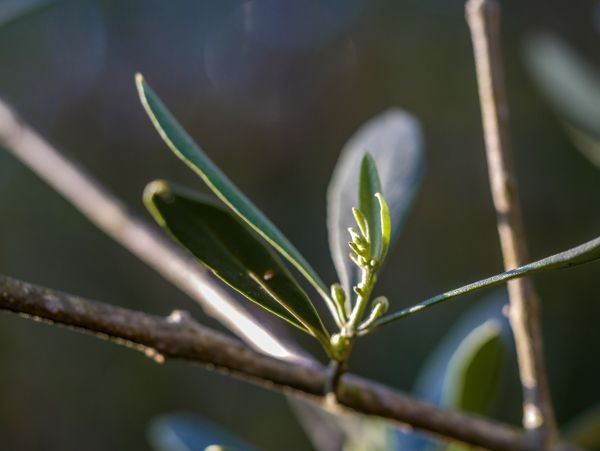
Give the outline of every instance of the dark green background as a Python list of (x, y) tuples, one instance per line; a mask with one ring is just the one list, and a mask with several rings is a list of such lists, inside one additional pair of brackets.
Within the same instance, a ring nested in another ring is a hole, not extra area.
[[(0, 94), (54, 144), (79, 161), (149, 220), (141, 205), (141, 192), (148, 181), (161, 177), (199, 188), (201, 183), (163, 145), (139, 105), (132, 76), (139, 70), (208, 153), (299, 247), (328, 283), (335, 277), (327, 248), (324, 193), (338, 153), (347, 138), (366, 119), (390, 106), (402, 106), (422, 119), (426, 143), (427, 170), (411, 214), (374, 294), (387, 294), (394, 309), (502, 269), (487, 179), (471, 47), (460, 1), (253, 1), (97, 1), (65, 1), (0, 30)], [(94, 338), (4, 314), (0, 314), (0, 443), (4, 450), (68, 450), (147, 449), (144, 426), (162, 412), (189, 411), (220, 423), (265, 450), (308, 449), (307, 440), (282, 396), (192, 365), (173, 362), (160, 366), (141, 355)], [(596, 65), (600, 65), (598, 29), (593, 26), (593, 2), (535, 1), (504, 1), (503, 31), (514, 148), (531, 255), (541, 257), (595, 237), (600, 230), (600, 173), (574, 149), (525, 71), (521, 48), (527, 34), (538, 29), (557, 32)], [(200, 322), (219, 328), (190, 301), (89, 224), (80, 214), (5, 152), (0, 152), (0, 273), (123, 306), (167, 315), (173, 308), (189, 309)], [(593, 265), (535, 278), (544, 306), (543, 317), (548, 369), (560, 423), (599, 401), (600, 301), (599, 266)], [(478, 299), (470, 296), (415, 316), (359, 342), (350, 364), (353, 371), (409, 391), (421, 362), (458, 316)], [(514, 370), (498, 414), (505, 420), (518, 422), (519, 394)]]

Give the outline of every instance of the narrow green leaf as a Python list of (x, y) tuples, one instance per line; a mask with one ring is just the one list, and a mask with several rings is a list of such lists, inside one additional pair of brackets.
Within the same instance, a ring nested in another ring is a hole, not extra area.
[(356, 223), (361, 231), (362, 235), (368, 240), (370, 240), (370, 233), (368, 223), (366, 218), (362, 212), (356, 207), (352, 207), (352, 212), (354, 216)]
[(275, 225), (252, 203), (206, 155), (181, 126), (170, 112), (144, 80), (140, 73), (136, 75), (136, 83), (141, 101), (150, 119), (162, 138), (171, 150), (199, 176), (222, 201), (298, 269), (301, 274), (313, 285), (326, 302), (333, 317), (339, 322), (335, 305), (329, 297), (327, 288), (314, 270), (300, 253)]
[(147, 434), (151, 447), (155, 451), (198, 451), (223, 449), (224, 450), (253, 451), (257, 449), (250, 445), (222, 427), (203, 418), (187, 414), (169, 414), (160, 416), (152, 421), (148, 428)]
[[(391, 220), (391, 246), (398, 235), (405, 216), (408, 211), (420, 180), (424, 164), (421, 128), (418, 120), (412, 115), (400, 109), (390, 109), (369, 120), (356, 131), (345, 145), (336, 164), (327, 193), (327, 225), (330, 250), (340, 283), (347, 294), (360, 281), (360, 269), (354, 265), (348, 257), (347, 238), (347, 229), (354, 225), (353, 208), (359, 205), (359, 190), (356, 182), (360, 179), (361, 165), (365, 153), (369, 152), (377, 167), (381, 185), (380, 191), (384, 194), (389, 205)], [(348, 296), (347, 309), (350, 309)]]
[(385, 258), (387, 254), (391, 238), (391, 220), (389, 208), (387, 203), (381, 192), (374, 194), (378, 201), (379, 205), (379, 218), (381, 234), (381, 247), (379, 256), (379, 260), (382, 262)]
[(497, 320), (488, 320), (473, 330), (462, 342), (456, 350), (449, 363), (443, 385), (442, 404), (447, 407), (482, 415), (487, 414), (492, 400), (497, 390), (499, 373), (504, 357), (504, 349), (500, 334), (502, 330)]
[(376, 165), (371, 155), (367, 152), (362, 158), (359, 185), (359, 208), (366, 218), (370, 234), (371, 248), (371, 258), (375, 258), (379, 256), (382, 248), (381, 235), (381, 227), (379, 205), (376, 200), (375, 194), (381, 191), (381, 185)]
[(377, 321), (370, 327), (368, 331), (362, 331), (362, 333), (366, 333), (394, 321), (455, 297), (465, 295), (486, 288), (491, 287), (510, 280), (528, 275), (552, 270), (563, 269), (595, 261), (600, 259), (600, 237), (599, 237), (563, 252), (556, 254), (526, 265), (472, 283), (459, 288), (448, 291), (430, 298), (418, 304), (389, 315), (384, 317)]
[(304, 331), (313, 335), (325, 345), (329, 345), (328, 334), (308, 297), (292, 277), (279, 259), (257, 235), (222, 207), (214, 204), (195, 193), (169, 184), (163, 181), (155, 181), (147, 186), (144, 195), (144, 202), (158, 223), (164, 228), (184, 247), (219, 278), (252, 301)]

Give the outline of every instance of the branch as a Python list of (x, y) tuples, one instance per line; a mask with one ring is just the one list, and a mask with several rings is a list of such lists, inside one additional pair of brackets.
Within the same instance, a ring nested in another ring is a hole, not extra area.
[(136, 216), (114, 195), (84, 170), (61, 154), (26, 124), (0, 98), (0, 146), (5, 148), (30, 169), (58, 192), (96, 226), (151, 268), (201, 305), (204, 310), (249, 344), (262, 352), (282, 359), (302, 361), (309, 366), (313, 361), (292, 344), (273, 334), (223, 290), (219, 288), (203, 267), (155, 228)]
[[(499, 6), (495, 0), (467, 0), (466, 15), (473, 43), (487, 155), (491, 191), (497, 215), (498, 230), (506, 270), (518, 267), (527, 261), (526, 244), (516, 182), (509, 148), (508, 107), (504, 83), (499, 32)], [(557, 431), (545, 369), (540, 320), (540, 302), (530, 279), (518, 279), (508, 283), (510, 304), (509, 317), (515, 339), (523, 396), (523, 425), (530, 432), (532, 439), (539, 449), (547, 449), (556, 439)]]
[[(323, 396), (327, 375), (326, 368), (284, 361), (259, 353), (238, 341), (200, 325), (181, 312), (175, 312), (166, 318), (96, 302), (0, 276), (0, 309), (41, 320), (74, 328), (144, 352), (149, 357), (160, 363), (169, 358), (197, 362), (275, 390), (306, 397), (331, 408)], [(347, 408), (362, 414), (373, 415), (405, 424), (420, 430), (488, 449), (524, 451), (531, 449), (520, 431), (511, 426), (436, 407), (413, 399), (390, 388), (353, 375), (343, 375), (337, 392), (339, 404), (333, 408)]]

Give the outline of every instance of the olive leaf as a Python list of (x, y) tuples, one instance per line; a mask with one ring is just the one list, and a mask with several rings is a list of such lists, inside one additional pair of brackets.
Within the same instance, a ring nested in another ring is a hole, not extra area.
[(334, 319), (340, 324), (337, 309), (334, 302), (329, 297), (328, 289), (311, 266), (296, 248), (272, 222), (256, 207), (210, 159), (199, 146), (195, 143), (145, 81), (141, 74), (137, 74), (136, 82), (140, 98), (143, 106), (150, 119), (164, 141), (173, 152), (177, 156), (197, 174), (217, 196), (222, 201), (257, 233), (261, 236), (292, 264), (315, 288), (324, 299)]
[(172, 185), (164, 181), (155, 181), (148, 185), (144, 194), (144, 202), (157, 222), (171, 234), (175, 239), (218, 277), (247, 298), (306, 332), (316, 337), (327, 349), (329, 345), (328, 333), (310, 300), (284, 266), (278, 257), (262, 239), (224, 208), (189, 190)]
[(379, 204), (379, 208), (380, 236), (381, 241), (378, 258), (380, 262), (383, 262), (387, 254), (391, 239), (392, 228), (390, 211), (387, 202), (381, 193), (376, 193), (375, 196)]
[[(502, 328), (499, 319), (490, 319), (472, 330), (462, 341), (451, 357), (448, 364), (443, 382), (441, 403), (445, 407), (464, 411), (479, 415), (487, 415), (493, 400), (498, 391), (500, 375), (505, 353), (504, 344), (501, 336)], [(469, 447), (461, 443), (454, 442), (447, 445), (444, 451), (468, 451)]]
[(418, 304), (383, 317), (376, 321), (367, 328), (361, 331), (364, 334), (372, 331), (382, 326), (420, 311), (424, 309), (455, 297), (460, 296), (486, 288), (494, 286), (512, 279), (551, 270), (564, 269), (598, 260), (600, 260), (600, 236), (594, 239), (575, 247), (531, 263), (519, 267), (434, 296)]
[[(356, 180), (360, 180), (361, 166), (365, 153), (369, 153), (379, 172), (380, 189), (388, 203), (391, 220), (390, 239), (392, 243), (397, 236), (405, 216), (408, 211), (420, 180), (424, 163), (422, 151), (422, 137), (419, 122), (414, 116), (400, 109), (390, 109), (369, 120), (353, 135), (344, 147), (336, 164), (327, 193), (327, 221), (329, 244), (332, 257), (340, 282), (346, 293), (350, 293), (352, 288), (360, 279), (360, 269), (354, 265), (348, 257), (347, 229), (353, 226), (355, 222), (352, 208), (359, 205), (359, 191)], [(345, 307), (350, 311), (349, 298)]]
[[(503, 342), (501, 338), (501, 326), (498, 320), (490, 319), (474, 329), (464, 339), (451, 357), (443, 384), (442, 403), (445, 407), (464, 411), (480, 415), (486, 415), (494, 398), (498, 391), (501, 368), (504, 360), (505, 351)], [(469, 447), (458, 443), (452, 443), (447, 446), (445, 451), (468, 451)]]
[[(512, 343), (512, 335), (508, 320), (502, 312), (508, 300), (505, 290), (497, 290), (480, 299), (462, 315), (443, 336), (434, 349), (430, 352), (424, 364), (419, 370), (412, 393), (419, 399), (437, 405), (464, 410), (480, 415), (488, 415), (492, 413), (493, 402), (500, 389), (504, 364)], [(431, 437), (415, 432), (398, 431), (397, 436), (400, 445), (397, 449), (457, 450), (463, 447), (458, 444), (434, 443)]]
[(501, 325), (496, 319), (489, 319), (471, 331), (460, 344), (450, 359), (443, 385), (442, 404), (447, 407), (482, 415), (487, 414), (490, 403), (497, 388), (498, 377), (504, 357), (504, 347), (501, 338)]
[(382, 189), (376, 165), (371, 155), (367, 152), (362, 158), (359, 183), (359, 201), (360, 211), (364, 216), (368, 225), (369, 239), (371, 246), (371, 258), (378, 258), (382, 248), (380, 212), (380, 206), (375, 196), (377, 193), (381, 193)]

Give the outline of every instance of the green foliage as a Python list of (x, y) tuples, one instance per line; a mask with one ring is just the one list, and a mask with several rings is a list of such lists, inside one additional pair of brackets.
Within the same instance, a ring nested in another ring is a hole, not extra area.
[[(501, 387), (503, 369), (507, 360), (506, 355), (512, 343), (512, 337), (508, 320), (502, 312), (504, 306), (509, 302), (505, 292), (494, 292), (479, 300), (460, 317), (445, 334), (433, 350), (429, 353), (425, 362), (417, 375), (413, 393), (415, 397), (436, 405), (469, 411), (478, 415), (489, 415), (493, 413), (494, 401)], [(435, 442), (429, 437), (416, 433), (398, 432), (398, 450), (460, 450), (462, 445)]]
[(462, 341), (450, 360), (443, 385), (442, 404), (449, 407), (481, 415), (488, 413), (490, 403), (497, 388), (499, 370), (504, 357), (504, 347), (501, 338), (501, 326), (497, 320), (490, 319), (476, 328)]
[(359, 184), (359, 199), (360, 211), (365, 219), (367, 224), (367, 234), (365, 238), (370, 241), (370, 259), (379, 259), (382, 246), (382, 234), (380, 218), (380, 209), (375, 197), (376, 193), (381, 193), (381, 186), (376, 165), (369, 153), (365, 153), (361, 165)]
[(458, 296), (462, 296), (485, 288), (489, 288), (516, 278), (552, 270), (564, 269), (600, 260), (600, 236), (580, 245), (562, 252), (502, 273), (471, 283), (462, 287), (448, 291), (432, 297), (412, 307), (405, 309), (382, 318), (374, 323), (371, 327), (365, 329), (365, 333), (392, 322), (418, 312), (424, 309)]
[[(334, 170), (327, 193), (327, 225), (330, 250), (340, 283), (346, 293), (351, 293), (353, 287), (361, 280), (361, 269), (348, 259), (348, 228), (354, 226), (355, 220), (361, 228), (361, 219), (356, 217), (358, 206), (362, 210), (359, 188), (363, 161), (368, 152), (370, 161), (365, 163), (371, 175), (376, 168), (380, 188), (372, 189), (367, 201), (373, 202), (372, 196), (377, 192), (382, 192), (389, 206), (391, 222), (390, 229), (390, 239), (392, 243), (398, 235), (404, 219), (411, 205), (422, 175), (423, 169), (422, 135), (419, 123), (411, 114), (398, 109), (391, 109), (376, 116), (364, 124), (348, 141), (342, 150)], [(351, 298), (346, 298), (346, 309), (351, 310)], [(363, 230), (363, 236), (368, 237), (367, 233)]]
[(219, 278), (249, 299), (304, 331), (316, 337), (327, 346), (329, 342), (328, 334), (310, 300), (277, 257), (260, 237), (224, 209), (196, 193), (171, 185), (163, 181), (156, 181), (147, 186), (144, 196), (144, 201), (157, 222), (163, 227), (184, 247)]
[(379, 251), (378, 258), (377, 256), (378, 261), (383, 262), (387, 254), (389, 247), (391, 239), (391, 219), (389, 207), (385, 199), (382, 194), (378, 192), (375, 196), (379, 204), (379, 215), (381, 239), (381, 245)]
[(391, 231), (391, 220), (388, 206), (383, 196), (377, 168), (375, 163), (372, 157), (369, 153), (365, 153), (361, 165), (361, 169), (359, 183), (359, 201), (360, 209), (353, 208), (353, 213), (365, 241), (369, 244), (368, 261), (373, 265), (379, 266), (383, 262), (389, 246)]
[[(306, 260), (277, 228), (227, 177), (193, 141), (145, 82), (139, 74), (136, 81), (142, 103), (157, 130), (170, 149), (200, 176), (221, 201), (250, 228), (237, 222), (229, 213), (179, 189), (173, 189), (163, 182), (151, 185), (147, 192), (146, 201), (158, 222), (217, 276), (254, 302), (317, 338), (331, 358), (342, 362), (346, 360), (356, 337), (446, 300), (526, 275), (554, 269), (561, 269), (600, 259), (600, 237), (552, 256), (435, 296), (410, 308), (385, 316), (389, 303), (384, 296), (372, 302), (370, 313), (364, 318), (379, 271), (402, 218), (407, 210), (419, 179), (421, 163), (419, 127), (414, 119), (402, 112), (392, 111), (377, 117), (361, 128), (345, 147), (335, 170), (328, 193), (328, 224), (331, 250), (341, 283), (332, 285), (330, 292)], [(339, 330), (330, 336), (310, 300), (265, 244), (272, 246), (303, 274), (322, 296)], [(494, 360), (495, 341), (480, 344), (468, 364), (462, 359), (463, 379), (471, 378)], [(457, 388), (456, 402), (468, 409), (481, 408), (476, 398), (466, 399), (467, 390)], [(350, 231), (351, 242), (344, 241), (350, 248), (350, 258), (346, 257), (348, 249), (340, 247), (341, 231)], [(359, 229), (351, 227), (353, 220)]]
[[(332, 285), (331, 296), (325, 291), (323, 283), (305, 259), (285, 237), (224, 174), (192, 140), (145, 82), (139, 74), (136, 81), (142, 103), (158, 132), (172, 151), (199, 175), (214, 193), (258, 235), (290, 261), (313, 285), (325, 300), (340, 331), (330, 338), (311, 302), (280, 264), (257, 241), (249, 238), (249, 231), (230, 219), (225, 213), (169, 187), (164, 183), (152, 184), (147, 192), (146, 201), (157, 221), (221, 279), (253, 301), (316, 337), (329, 355), (338, 360), (345, 360), (368, 303), (375, 280), (375, 273), (383, 262), (391, 239), (392, 227), (389, 207), (381, 192), (382, 187), (374, 159), (363, 151), (359, 156), (363, 166), (361, 180), (353, 182), (353, 199), (359, 200), (360, 208), (348, 209), (356, 217), (361, 234), (351, 229), (352, 240), (349, 244), (362, 279), (352, 286), (357, 300), (352, 304), (349, 288), (345, 290), (338, 284)], [(387, 310), (388, 300), (380, 297), (374, 304), (366, 323), (373, 322)], [(379, 156), (385, 162), (396, 161), (384, 153)], [(251, 257), (260, 248), (261, 259)], [(394, 147), (386, 146), (386, 152), (395, 152)], [(240, 243), (240, 236), (244, 236), (245, 250)], [(392, 124), (396, 128), (399, 120), (393, 119)], [(400, 124), (404, 128), (405, 120), (403, 115)], [(374, 130), (381, 131), (381, 125), (377, 124)], [(271, 280), (271, 274), (282, 274)], [(225, 228), (218, 221), (230, 225)], [(204, 233), (206, 238), (197, 238)]]
[(317, 290), (326, 301), (333, 316), (337, 319), (337, 310), (328, 295), (328, 291), (325, 285), (303, 256), (273, 223), (250, 201), (207, 156), (185, 131), (144, 80), (142, 76), (138, 74), (136, 80), (139, 94), (143, 105), (154, 126), (170, 149), (195, 172), (199, 175), (211, 190), (234, 212), (248, 224), (251, 228), (268, 242), (302, 273)]
[[(551, 256), (432, 297), (414, 306), (384, 317), (389, 307), (389, 300), (383, 295), (371, 300), (371, 294), (390, 246), (396, 237), (418, 187), (423, 165), (421, 132), (417, 121), (406, 113), (395, 110), (377, 116), (362, 127), (343, 149), (328, 191), (328, 227), (330, 247), (340, 283), (333, 283), (330, 290), (305, 258), (287, 238), (213, 162), (185, 131), (142, 77), (138, 75), (136, 82), (142, 103), (153, 124), (169, 148), (202, 179), (227, 208), (186, 189), (161, 181), (148, 184), (143, 200), (156, 221), (183, 247), (224, 282), (251, 301), (317, 339), (332, 359), (345, 360), (357, 335), (364, 334), (433, 305), (523, 276), (585, 264), (600, 259), (600, 238)], [(574, 142), (596, 165), (600, 166), (600, 72), (557, 37), (539, 34), (528, 40), (526, 57), (535, 80), (560, 117)], [(488, 413), (498, 386), (498, 378), (505, 354), (502, 332), (507, 326), (496, 317), (490, 315), (476, 326), (463, 324), (442, 340), (443, 352), (433, 358), (436, 371), (430, 378), (440, 386), (427, 389), (437, 396), (436, 402), (447, 407), (482, 415)], [(149, 430), (149, 439), (155, 451), (230, 450), (250, 450), (255, 449), (214, 424), (187, 415), (168, 415), (154, 421)], [(344, 451), (402, 449), (394, 428), (384, 422), (352, 415), (329, 415), (344, 433)], [(565, 430), (565, 439), (588, 450), (600, 449), (600, 407), (595, 407), (574, 420)], [(333, 335), (329, 333), (311, 300), (273, 249), (279, 253), (303, 275), (322, 297), (338, 329)], [(54, 0), (6, 0), (0, 6), (0, 27), (53, 4)], [(451, 444), (446, 450), (464, 449), (459, 445)]]

